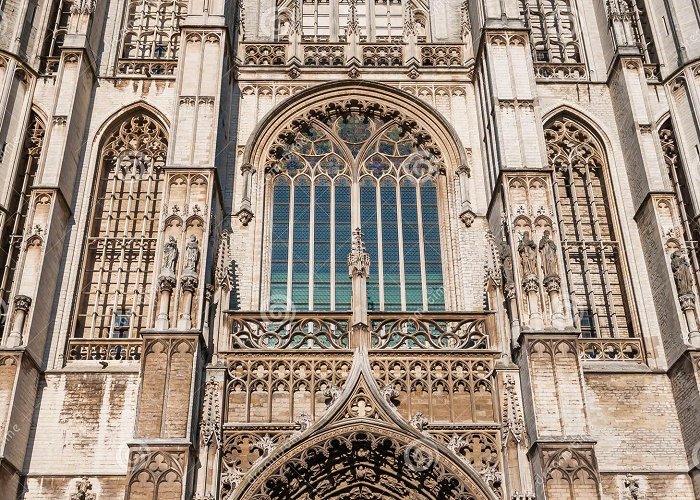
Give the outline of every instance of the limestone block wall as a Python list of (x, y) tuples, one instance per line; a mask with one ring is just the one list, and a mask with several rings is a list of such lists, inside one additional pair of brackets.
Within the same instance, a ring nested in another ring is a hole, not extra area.
[[(126, 443), (133, 439), (139, 381), (138, 366), (132, 371), (88, 371), (47, 373), (44, 381), (40, 386), (37, 400), (36, 417), (30, 442), (32, 453), (27, 457), (25, 467), (29, 477), (64, 475), (73, 477), (77, 474), (100, 477), (123, 476), (127, 473), (128, 449)], [(28, 498), (43, 498), (40, 493), (45, 487), (40, 480), (37, 485), (37, 497), (30, 490)], [(66, 487), (55, 481), (54, 488)]]

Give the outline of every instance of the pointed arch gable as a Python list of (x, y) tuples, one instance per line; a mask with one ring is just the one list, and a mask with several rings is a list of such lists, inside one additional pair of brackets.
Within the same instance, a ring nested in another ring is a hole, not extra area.
[(255, 128), (246, 142), (242, 160), (243, 165), (259, 166), (276, 134), (297, 117), (307, 111), (337, 101), (354, 97), (380, 103), (391, 109), (400, 110), (415, 120), (434, 135), (433, 139), (440, 144), (448, 166), (455, 170), (461, 165), (468, 165), (465, 149), (452, 125), (437, 111), (421, 100), (401, 90), (384, 84), (373, 82), (330, 82), (301, 91), (280, 104), (265, 115)]
[[(311, 488), (324, 499), (355, 498), (359, 491), (370, 491), (385, 495), (379, 498), (442, 500), (454, 499), (467, 500), (496, 500), (498, 497), (475, 470), (444, 445), (408, 424), (388, 402), (373, 377), (367, 351), (361, 347), (355, 353), (350, 374), (341, 393), (321, 419), (283, 444), (254, 466), (233, 492), (235, 498), (255, 500), (265, 498), (291, 499), (302, 498), (305, 488)], [(356, 412), (357, 407), (369, 408), (368, 412)], [(361, 475), (355, 473), (348, 474), (348, 469), (363, 471)], [(357, 405), (362, 400), (366, 405)]]

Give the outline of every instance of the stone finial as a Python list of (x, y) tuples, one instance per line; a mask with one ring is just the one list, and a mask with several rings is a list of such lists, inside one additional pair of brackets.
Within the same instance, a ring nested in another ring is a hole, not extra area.
[(353, 277), (357, 276), (361, 277), (365, 277), (369, 276), (370, 264), (370, 259), (369, 255), (366, 251), (362, 233), (359, 227), (353, 231), (352, 248), (348, 258), (349, 276)]

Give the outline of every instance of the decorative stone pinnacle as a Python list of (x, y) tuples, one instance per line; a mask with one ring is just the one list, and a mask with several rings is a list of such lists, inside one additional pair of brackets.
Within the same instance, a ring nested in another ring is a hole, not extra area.
[(357, 0), (349, 0), (349, 13), (348, 22), (346, 28), (346, 36), (355, 35), (360, 35), (361, 27), (358, 17), (357, 10)]
[(353, 277), (357, 276), (362, 277), (368, 277), (370, 268), (370, 259), (369, 255), (366, 251), (362, 233), (359, 227), (353, 231), (352, 245), (352, 249), (348, 258), (349, 276)]

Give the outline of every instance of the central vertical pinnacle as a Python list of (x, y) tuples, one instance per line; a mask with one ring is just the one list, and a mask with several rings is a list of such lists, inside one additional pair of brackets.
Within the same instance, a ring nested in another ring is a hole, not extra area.
[(360, 340), (367, 338), (367, 328), (369, 324), (368, 318), (367, 291), (367, 279), (369, 275), (370, 267), (370, 259), (369, 255), (366, 251), (362, 233), (359, 227), (353, 231), (352, 242), (352, 248), (348, 257), (349, 275), (352, 281), (352, 322), (351, 343), (354, 347), (367, 343)]

